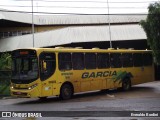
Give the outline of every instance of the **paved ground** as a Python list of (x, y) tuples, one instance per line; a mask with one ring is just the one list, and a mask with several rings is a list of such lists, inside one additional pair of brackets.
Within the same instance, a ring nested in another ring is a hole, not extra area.
[[(98, 91), (89, 93), (75, 95), (73, 99), (62, 101), (55, 97), (48, 98), (46, 101), (39, 101), (38, 99), (34, 98), (30, 99), (22, 98), (6, 98), (0, 99), (0, 110), (3, 111), (53, 111), (49, 114), (54, 114), (55, 117), (37, 118), (31, 118), (34, 120), (36, 119), (41, 120), (45, 119), (48, 120), (52, 119), (59, 120), (63, 120), (61, 119), (68, 120), (106, 120), (104, 119), (113, 120), (117, 119), (120, 120), (149, 120), (153, 119), (158, 120), (160, 119), (160, 113), (159, 113), (158, 117), (151, 117), (153, 118), (145, 117), (121, 117), (128, 111), (138, 111), (146, 113), (145, 111), (151, 111), (155, 112), (160, 111), (160, 81), (154, 81), (156, 82), (147, 83), (139, 85), (133, 87), (131, 91), (123, 92), (115, 90), (112, 90), (105, 93), (99, 92)], [(58, 113), (56, 114), (52, 112), (54, 111), (62, 111), (61, 114), (68, 114), (73, 116), (71, 117), (64, 118), (62, 117), (57, 117)], [(98, 114), (94, 113), (92, 114), (89, 112), (84, 113), (84, 111), (97, 111), (99, 116), (100, 117), (94, 117)], [(76, 111), (81, 111), (83, 112), (79, 115), (82, 117), (76, 116)], [(19, 118), (17, 119), (21, 119), (25, 120), (30, 118)], [(63, 112), (65, 111), (72, 111), (71, 113)], [(120, 113), (114, 112), (114, 111), (119, 111), (123, 113)], [(111, 117), (105, 117), (105, 115), (109, 116)], [(16, 120), (17, 118), (11, 118)], [(108, 111), (113, 111), (111, 113)], [(86, 117), (88, 115), (91, 117)], [(7, 118), (2, 118), (5, 119), (9, 119)], [(103, 112), (98, 112), (101, 111)]]

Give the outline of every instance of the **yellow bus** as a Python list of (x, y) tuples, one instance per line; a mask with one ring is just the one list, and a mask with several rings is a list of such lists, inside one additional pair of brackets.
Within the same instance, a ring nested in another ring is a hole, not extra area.
[(59, 47), (57, 48), (43, 48), (21, 49), (17, 49), (12, 52), (12, 67), (11, 90), (11, 95), (19, 97), (34, 97), (45, 98), (51, 96), (58, 96), (63, 99), (67, 99), (71, 98), (73, 94), (81, 92), (100, 90), (112, 89), (121, 88), (124, 90), (129, 90), (132, 85), (140, 84), (141, 83), (150, 82), (154, 80), (154, 67), (152, 57), (152, 52), (149, 50), (144, 50), (122, 49), (101, 49), (95, 48), (91, 49), (73, 48), (65, 48)]

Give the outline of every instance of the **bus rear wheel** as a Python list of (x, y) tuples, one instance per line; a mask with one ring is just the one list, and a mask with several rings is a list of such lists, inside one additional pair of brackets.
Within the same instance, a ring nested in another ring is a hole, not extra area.
[(65, 84), (63, 85), (62, 85), (60, 93), (60, 99), (66, 100), (71, 98), (73, 95), (73, 87), (69, 84)]
[(128, 78), (124, 78), (122, 82), (122, 89), (123, 91), (127, 91), (131, 89), (131, 80)]

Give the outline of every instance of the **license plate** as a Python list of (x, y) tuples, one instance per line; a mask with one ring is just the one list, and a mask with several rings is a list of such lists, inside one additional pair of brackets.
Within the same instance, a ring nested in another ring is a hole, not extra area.
[(21, 95), (22, 93), (21, 92), (17, 92), (17, 95)]

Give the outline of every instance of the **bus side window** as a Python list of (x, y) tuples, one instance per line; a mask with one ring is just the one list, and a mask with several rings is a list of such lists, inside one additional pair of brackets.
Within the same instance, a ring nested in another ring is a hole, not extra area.
[(121, 59), (123, 67), (133, 67), (133, 60), (132, 53), (124, 53), (121, 55)]
[(83, 70), (84, 68), (84, 54), (82, 53), (72, 53), (72, 59), (73, 69), (76, 70)]
[(133, 56), (133, 62), (135, 67), (142, 67), (143, 65), (142, 54), (140, 53), (134, 53)]
[(150, 53), (144, 53), (143, 56), (143, 65), (146, 66), (151, 66), (153, 61), (152, 54)]
[(122, 62), (120, 58), (121, 57), (121, 53), (111, 53), (110, 56), (110, 62), (111, 68), (121, 68), (122, 66)]
[(107, 53), (98, 53), (97, 56), (97, 66), (99, 69), (108, 68), (110, 67), (109, 62), (109, 54)]
[(54, 72), (56, 68), (56, 63), (55, 54), (53, 53), (41, 53), (40, 56), (40, 76), (41, 80), (44, 80), (48, 78), (53, 75)]
[(71, 70), (72, 68), (72, 62), (71, 57), (71, 53), (59, 53), (58, 56), (59, 61), (58, 66), (59, 66), (59, 70)]
[(85, 53), (85, 63), (86, 69), (96, 69), (96, 54), (94, 53)]

